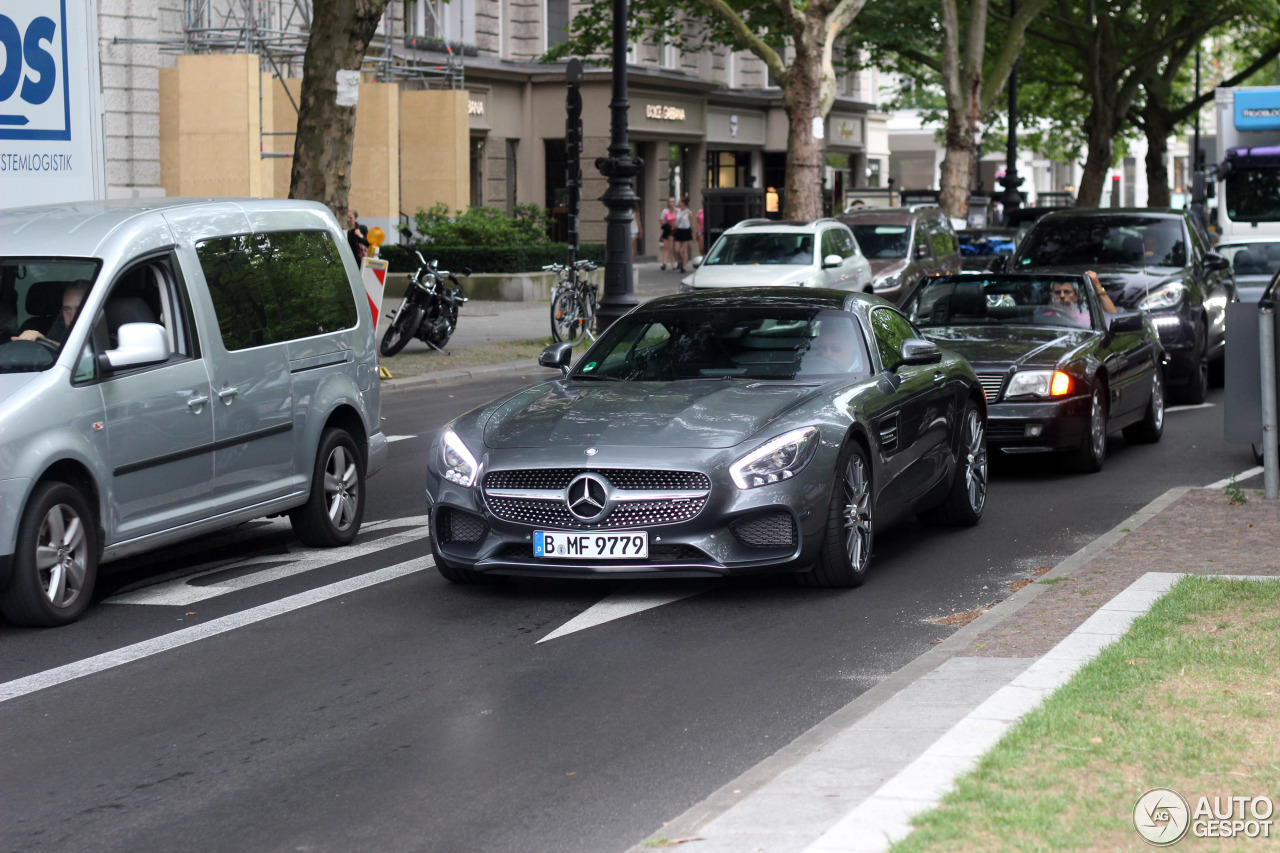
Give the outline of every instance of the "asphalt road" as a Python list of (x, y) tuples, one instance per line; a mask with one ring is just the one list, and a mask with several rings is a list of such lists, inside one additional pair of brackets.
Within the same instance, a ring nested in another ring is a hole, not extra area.
[[(450, 586), (426, 562), (421, 534), (425, 456), (430, 433), (453, 416), (523, 382), (514, 376), (486, 382), (395, 391), (384, 396), (385, 428), (394, 441), (388, 467), (371, 481), (365, 532), (350, 551), (314, 552), (298, 548), (281, 522), (261, 522), (111, 567), (83, 621), (52, 632), (0, 627), (0, 851), (520, 851), (622, 851), (844, 705), (951, 631), (928, 620), (990, 604), (1006, 595), (1008, 582), (1065, 557), (1173, 485), (1203, 486), (1254, 466), (1248, 447), (1223, 443), (1221, 405), (1170, 412), (1161, 444), (1129, 447), (1116, 435), (1103, 473), (1063, 475), (1047, 460), (995, 465), (985, 519), (977, 528), (956, 531), (906, 524), (879, 537), (867, 584), (851, 592), (799, 589), (776, 577), (741, 581), (617, 582), (520, 581), (480, 588)], [(588, 620), (636, 612), (539, 642), (577, 617)]]

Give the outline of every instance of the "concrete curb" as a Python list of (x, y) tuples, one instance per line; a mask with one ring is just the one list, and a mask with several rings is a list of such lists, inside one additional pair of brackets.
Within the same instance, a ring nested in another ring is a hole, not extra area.
[(527, 360), (523, 360), (468, 368), (458, 368), (382, 381), (381, 388), (385, 391), (393, 391), (417, 387), (436, 385), (455, 381), (462, 382), (477, 378), (489, 377), (497, 375), (527, 374), (537, 380), (558, 375), (559, 371), (549, 370)]
[[(899, 693), (969, 646), (978, 635), (997, 627), (1016, 615), (1047, 588), (1046, 584), (1032, 583), (1017, 591), (928, 651), (889, 676), (767, 758), (647, 836), (660, 834), (670, 838), (693, 838), (699, 830), (775, 778), (821, 748), (840, 733), (857, 723)], [(1056, 565), (1040, 580), (1069, 575), (1123, 539), (1191, 489), (1180, 487), (1168, 490), (1114, 527)], [(646, 853), (642, 841), (628, 849), (627, 853)]]

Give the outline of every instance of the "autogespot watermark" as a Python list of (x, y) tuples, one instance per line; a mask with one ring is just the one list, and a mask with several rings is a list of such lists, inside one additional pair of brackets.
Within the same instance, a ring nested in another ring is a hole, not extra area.
[(1274, 804), (1268, 796), (1200, 796), (1193, 810), (1187, 800), (1174, 790), (1167, 788), (1155, 788), (1144, 793), (1135, 804), (1133, 814), (1134, 826), (1142, 838), (1150, 844), (1163, 847), (1174, 844), (1188, 834), (1200, 838), (1271, 838)]

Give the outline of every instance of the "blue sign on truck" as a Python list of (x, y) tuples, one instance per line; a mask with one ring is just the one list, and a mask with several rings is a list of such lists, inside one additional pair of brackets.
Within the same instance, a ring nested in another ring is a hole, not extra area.
[(50, 4), (6, 4), (0, 15), (0, 139), (51, 140), (69, 141), (71, 137), (71, 113), (68, 66), (66, 0)]

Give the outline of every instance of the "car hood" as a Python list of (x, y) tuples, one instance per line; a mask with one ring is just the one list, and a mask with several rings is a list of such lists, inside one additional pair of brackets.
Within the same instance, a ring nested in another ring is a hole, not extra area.
[(904, 258), (872, 259), (868, 258), (871, 270), (873, 280), (877, 281), (893, 275), (901, 273), (907, 266), (907, 260)]
[(812, 265), (792, 265), (788, 264), (768, 265), (719, 265), (699, 267), (688, 280), (696, 287), (742, 287), (769, 286), (793, 284), (814, 275), (816, 271)]
[(39, 373), (25, 372), (23, 373), (0, 373), (0, 402), (17, 392), (21, 388), (33, 380)]
[(1091, 330), (1033, 326), (1010, 325), (1006, 326), (956, 326), (928, 327), (922, 330), (926, 337), (944, 348), (958, 353), (977, 368), (982, 367), (997, 367), (1004, 369), (1011, 365), (1022, 367), (1055, 367), (1098, 333)]
[(712, 379), (671, 383), (551, 381), (519, 393), (498, 408), (484, 424), (484, 443), (492, 449), (558, 446), (601, 446), (709, 448), (729, 448), (752, 436), (788, 410), (819, 392), (814, 384), (782, 384)]
[(1032, 268), (1011, 264), (1007, 270), (1011, 272), (1037, 272), (1071, 274), (1081, 274), (1091, 269), (1096, 272), (1102, 285), (1118, 308), (1136, 309), (1139, 302), (1149, 293), (1172, 281), (1183, 279), (1182, 271), (1175, 267), (1113, 266), (1091, 265)]

